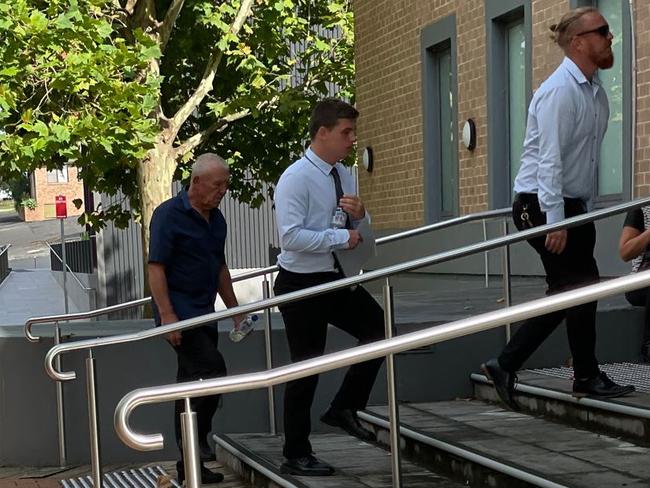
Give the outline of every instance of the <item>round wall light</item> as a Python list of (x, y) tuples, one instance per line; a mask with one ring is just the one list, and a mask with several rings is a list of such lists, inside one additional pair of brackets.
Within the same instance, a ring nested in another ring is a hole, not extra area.
[(467, 149), (471, 151), (475, 149), (476, 145), (476, 127), (475, 123), (473, 119), (470, 118), (465, 121), (462, 131), (462, 140), (463, 144)]
[(373, 151), (371, 147), (370, 146), (366, 146), (363, 151), (362, 156), (362, 162), (363, 166), (368, 172), (372, 172), (373, 168), (374, 160)]

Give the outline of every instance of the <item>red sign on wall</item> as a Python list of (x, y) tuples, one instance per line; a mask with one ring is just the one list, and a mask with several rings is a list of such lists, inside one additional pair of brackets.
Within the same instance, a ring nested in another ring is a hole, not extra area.
[(59, 195), (55, 197), (56, 218), (61, 219), (67, 218), (67, 210), (66, 197), (63, 195)]

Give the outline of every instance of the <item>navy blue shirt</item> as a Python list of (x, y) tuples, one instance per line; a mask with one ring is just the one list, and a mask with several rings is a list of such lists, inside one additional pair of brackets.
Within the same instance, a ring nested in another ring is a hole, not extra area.
[[(218, 208), (211, 210), (208, 223), (190, 204), (185, 188), (176, 196), (164, 202), (154, 210), (150, 226), (149, 263), (158, 263), (164, 265), (169, 295), (174, 311), (179, 320), (183, 320), (214, 312), (214, 304), (218, 290), (219, 274), (225, 262), (224, 250), (227, 231), (226, 221)], [(160, 319), (155, 305), (154, 310), (156, 325), (160, 325)]]

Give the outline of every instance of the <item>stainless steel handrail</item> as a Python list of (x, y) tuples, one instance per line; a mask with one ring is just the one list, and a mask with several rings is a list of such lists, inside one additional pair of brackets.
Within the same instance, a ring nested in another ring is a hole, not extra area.
[(1, 251), (0, 252), (0, 256), (4, 254), (4, 253), (8, 251), (8, 249), (13, 245), (9, 243), (10, 244), (5, 244)]
[(165, 443), (162, 434), (139, 434), (133, 431), (129, 422), (130, 415), (138, 406), (210, 395), (269, 387), (369, 360), (465, 336), (536, 316), (541, 311), (548, 313), (650, 285), (650, 271), (643, 271), (603, 282), (472, 317), (356, 347), (284, 366), (271, 370), (225, 377), (137, 389), (124, 396), (116, 408), (114, 419), (115, 428), (120, 439), (131, 448), (146, 451), (161, 449)]
[[(86, 287), (79, 279), (74, 272), (66, 262), (66, 268), (84, 292), (89, 293), (94, 290), (94, 288)], [(50, 250), (57, 258), (63, 264), (63, 259), (53, 248), (47, 240), (46, 243)]]
[[(509, 215), (512, 209), (504, 208), (475, 213), (412, 229), (376, 239), (376, 245), (381, 245), (430, 232), (478, 220), (496, 218)], [(41, 338), (32, 334), (31, 329), (32, 325), (40, 323), (51, 323), (57, 321), (70, 321), (91, 318), (148, 304), (151, 300), (151, 296), (140, 299), (102, 308), (87, 312), (49, 316), (35, 317), (28, 319), (24, 327), (24, 335), (30, 342), (37, 342)], [(279, 270), (276, 264), (268, 267), (234, 276), (233, 282), (239, 281), (276, 272)]]
[[(24, 334), (27, 339), (32, 342), (40, 341), (40, 337), (32, 334), (32, 326), (36, 324), (79, 320), (92, 318), (111, 313), (145, 305), (151, 302), (151, 297), (144, 298), (135, 300), (90, 311), (29, 318), (26, 322), (24, 328)], [(231, 281), (236, 282), (263, 275), (274, 271), (276, 267), (274, 266), (240, 274), (233, 277)]]
[(167, 334), (171, 332), (193, 328), (240, 314), (244, 314), (284, 304), (292, 301), (314, 296), (385, 277), (463, 257), (530, 239), (553, 231), (572, 227), (604, 218), (632, 209), (650, 204), (650, 197), (632, 202), (625, 203), (567, 219), (557, 223), (537, 227), (469, 246), (413, 260), (366, 273), (275, 297), (186, 320), (135, 333), (78, 341), (57, 345), (49, 350), (45, 358), (45, 369), (50, 377), (58, 381), (67, 381), (76, 378), (76, 373), (56, 371), (54, 361), (58, 355), (71, 351), (137, 341)]

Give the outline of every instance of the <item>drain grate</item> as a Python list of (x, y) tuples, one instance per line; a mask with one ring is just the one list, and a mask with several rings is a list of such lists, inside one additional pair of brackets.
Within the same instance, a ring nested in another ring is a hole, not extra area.
[[(103, 479), (103, 488), (181, 488), (180, 484), (159, 466), (152, 466), (150, 467), (105, 473)], [(64, 488), (93, 488), (92, 478), (88, 475), (83, 477), (75, 478), (60, 481)], [(158, 482), (161, 477), (165, 477), (168, 482)]]
[[(620, 384), (629, 384), (634, 385), (637, 391), (645, 393), (650, 393), (650, 364), (641, 364), (625, 362), (621, 363), (601, 364), (600, 369), (606, 373), (612, 380)], [(529, 369), (528, 371), (549, 376), (573, 380), (573, 369), (566, 367), (559, 367), (556, 368)]]

